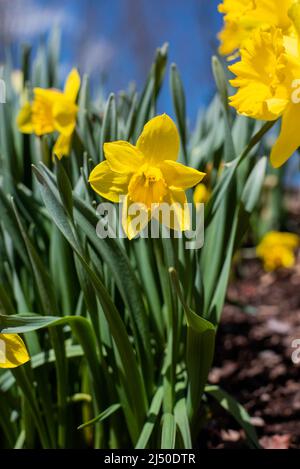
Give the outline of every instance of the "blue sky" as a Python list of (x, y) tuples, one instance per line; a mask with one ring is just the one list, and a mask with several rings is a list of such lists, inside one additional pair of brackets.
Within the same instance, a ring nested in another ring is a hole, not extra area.
[[(105, 76), (105, 89), (107, 93), (126, 88), (129, 82), (135, 80), (140, 89), (144, 82), (156, 48), (165, 42), (169, 42), (170, 62), (177, 63), (186, 90), (188, 115), (193, 122), (199, 108), (207, 104), (214, 92), (214, 86), (210, 68), (211, 55), (217, 50), (216, 35), (221, 26), (221, 17), (217, 11), (218, 0), (13, 0), (2, 0), (2, 8), (7, 5), (5, 29), (7, 41), (16, 51), (18, 43), (26, 41), (37, 44), (39, 38), (47, 35), (54, 25), (59, 25), (62, 31), (61, 78), (63, 79), (69, 68), (74, 65), (79, 66), (81, 71), (90, 73), (94, 83)], [(167, 79), (159, 104), (160, 111), (171, 113), (171, 105)]]

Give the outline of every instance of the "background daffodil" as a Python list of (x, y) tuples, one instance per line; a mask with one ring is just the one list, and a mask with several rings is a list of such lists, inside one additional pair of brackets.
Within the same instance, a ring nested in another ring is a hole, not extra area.
[[(104, 152), (106, 160), (96, 166), (90, 175), (89, 181), (93, 189), (102, 196), (114, 202), (120, 202), (120, 196), (125, 196), (123, 207), (122, 222), (123, 228), (129, 239), (134, 238), (146, 225), (153, 215), (159, 219), (159, 209), (161, 204), (166, 203), (173, 208), (173, 216), (169, 221), (161, 220), (169, 228), (183, 231), (190, 228), (190, 221), (185, 205), (187, 201), (185, 191), (199, 183), (206, 174), (185, 166), (177, 162), (180, 144), (178, 131), (172, 119), (165, 114), (152, 119), (146, 124), (135, 146), (125, 141), (118, 141), (104, 144)], [(144, 222), (138, 226), (133, 225), (130, 213), (130, 207), (134, 204), (142, 204), (145, 212)]]
[(14, 368), (24, 364), (30, 360), (26, 347), (23, 341), (18, 334), (0, 334), (0, 368)]
[(39, 136), (57, 131), (59, 135), (52, 152), (60, 159), (70, 153), (71, 140), (76, 124), (76, 119), (78, 108), (76, 104), (77, 97), (80, 86), (80, 77), (76, 69), (72, 69), (67, 78), (63, 92), (55, 89), (50, 89), (34, 88), (33, 92), (34, 96), (32, 103), (26, 102), (21, 109), (17, 118), (17, 122), (19, 130), (24, 133), (34, 133)]
[(194, 191), (193, 197), (194, 205), (202, 203), (204, 204), (207, 203), (211, 195), (211, 190), (203, 183), (199, 183), (201, 184), (198, 184)]
[(298, 235), (291, 233), (286, 233), (271, 231), (265, 235), (257, 247), (256, 250), (257, 255), (263, 260), (265, 271), (273, 271), (280, 267), (289, 268), (295, 264), (295, 256), (294, 252), (299, 245), (300, 239)]

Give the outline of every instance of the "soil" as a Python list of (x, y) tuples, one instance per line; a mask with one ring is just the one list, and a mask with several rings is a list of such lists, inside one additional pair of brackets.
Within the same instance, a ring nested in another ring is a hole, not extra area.
[[(280, 270), (275, 273), (265, 273), (257, 259), (243, 261), (229, 288), (226, 303), (218, 333), (214, 365), (209, 378), (210, 383), (219, 385), (233, 396), (246, 408), (257, 431), (261, 447), (271, 449), (281, 449), (300, 448), (300, 364), (293, 363), (292, 354), (297, 351), (292, 346), (294, 340), (299, 340), (298, 347), (299, 352), (296, 357), (300, 363), (300, 256), (298, 256), (297, 265), (291, 270)], [(244, 433), (230, 416), (217, 405), (213, 412), (216, 417), (211, 420), (200, 440), (206, 448), (247, 448)]]

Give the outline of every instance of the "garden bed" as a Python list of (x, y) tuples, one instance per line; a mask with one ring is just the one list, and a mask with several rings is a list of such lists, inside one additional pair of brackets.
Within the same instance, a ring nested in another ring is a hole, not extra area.
[[(282, 270), (276, 273), (264, 273), (256, 260), (243, 261), (238, 277), (231, 284), (228, 291), (227, 300), (217, 338), (217, 346), (214, 364), (209, 379), (211, 383), (220, 385), (238, 400), (248, 410), (259, 436), (261, 445), (265, 448), (300, 448), (300, 365), (293, 364), (291, 356), (294, 350), (291, 346), (294, 339), (300, 338), (300, 257), (296, 265), (292, 270)], [(211, 421), (205, 434), (207, 448), (234, 448), (245, 447), (244, 435), (229, 416), (218, 409), (218, 419)]]

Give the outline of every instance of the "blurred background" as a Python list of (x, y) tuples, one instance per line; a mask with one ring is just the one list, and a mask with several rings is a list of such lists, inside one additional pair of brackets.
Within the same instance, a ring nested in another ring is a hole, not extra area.
[[(169, 43), (170, 60), (178, 65), (187, 94), (187, 113), (193, 125), (195, 121), (198, 110), (209, 102), (214, 92), (214, 84), (210, 68), (211, 56), (218, 48), (217, 33), (222, 23), (221, 15), (217, 11), (218, 0), (56, 0), (0, 0), (0, 64), (4, 59), (7, 48), (11, 50), (15, 66), (19, 67), (20, 44), (25, 43), (33, 44), (35, 49), (41, 41), (45, 41), (53, 27), (60, 27), (62, 34), (62, 49), (60, 77), (62, 82), (72, 66), (79, 66), (81, 73), (89, 73), (93, 86), (101, 81), (105, 92), (116, 92), (127, 87), (133, 77), (140, 88), (144, 82), (152, 62), (156, 48), (165, 42)], [(159, 110), (172, 114), (172, 110), (167, 82), (160, 97)]]

